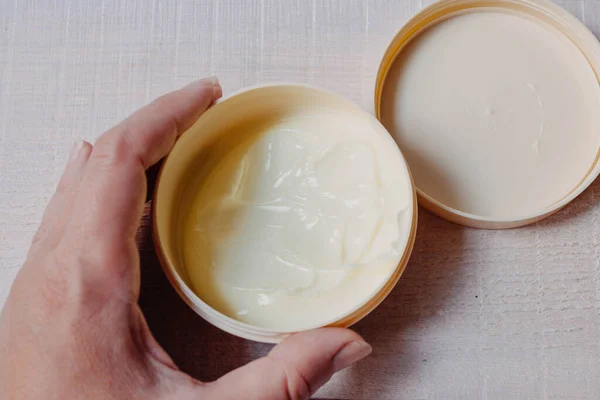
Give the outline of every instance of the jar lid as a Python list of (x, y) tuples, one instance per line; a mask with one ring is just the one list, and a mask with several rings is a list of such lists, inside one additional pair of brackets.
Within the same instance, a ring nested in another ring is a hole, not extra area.
[(386, 51), (377, 76), (375, 99), (376, 115), (394, 138), (405, 156), (412, 171), (421, 205), (439, 216), (463, 225), (493, 229), (517, 227), (537, 221), (558, 211), (583, 191), (598, 175), (600, 168), (598, 161), (600, 138), (600, 87), (597, 77), (600, 73), (600, 44), (584, 25), (560, 7), (545, 1), (515, 0), (488, 1), (482, 0), (442, 0), (419, 13), (403, 27)]

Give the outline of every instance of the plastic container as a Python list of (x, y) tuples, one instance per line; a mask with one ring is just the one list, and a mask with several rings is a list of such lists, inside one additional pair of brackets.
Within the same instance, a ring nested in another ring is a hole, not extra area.
[[(185, 302), (197, 313), (216, 327), (241, 337), (262, 342), (277, 343), (292, 333), (265, 329), (239, 322), (216, 311), (197, 296), (191, 288), (178, 252), (177, 229), (177, 214), (180, 208), (179, 201), (196, 164), (202, 159), (202, 151), (208, 151), (206, 145), (223, 131), (223, 125), (248, 121), (266, 113), (279, 112), (288, 105), (301, 103), (312, 104), (326, 103), (346, 112), (372, 117), (354, 104), (332, 93), (302, 85), (265, 85), (245, 89), (220, 101), (205, 113), (192, 128), (182, 136), (165, 162), (160, 172), (154, 196), (153, 217), (155, 246), (163, 268), (170, 282)], [(384, 55), (377, 75), (374, 100), (376, 118), (382, 120), (382, 95), (391, 66), (410, 42), (431, 26), (457, 15), (481, 11), (516, 12), (560, 32), (577, 46), (589, 63), (597, 78), (600, 74), (600, 45), (592, 33), (580, 22), (563, 9), (547, 1), (515, 0), (488, 1), (484, 0), (442, 0), (421, 11), (402, 28), (392, 41)], [(445, 204), (417, 187), (412, 179), (413, 196), (411, 232), (402, 257), (397, 267), (380, 288), (366, 301), (325, 326), (348, 327), (367, 315), (388, 295), (397, 282), (406, 266), (414, 243), (417, 224), (417, 200), (425, 208), (443, 218), (456, 223), (477, 228), (496, 229), (512, 228), (536, 222), (560, 210), (587, 188), (600, 172), (597, 149), (596, 156), (588, 170), (561, 199), (548, 206), (525, 215), (518, 215), (513, 218), (499, 218), (493, 215), (480, 215), (464, 212)]]
[[(193, 291), (180, 255), (180, 240), (178, 240), (178, 228), (181, 214), (185, 214), (186, 206), (185, 190), (191, 184), (194, 171), (202, 161), (202, 153), (208, 151), (211, 143), (223, 133), (231, 134), (232, 130), (226, 129), (242, 122), (252, 123), (274, 115), (285, 114), (287, 108), (300, 105), (315, 106), (323, 105), (336, 111), (350, 113), (362, 116), (374, 124), (381, 125), (375, 118), (349, 101), (326, 91), (302, 85), (267, 85), (249, 88), (232, 95), (213, 106), (187, 131), (183, 134), (165, 161), (159, 174), (154, 196), (153, 217), (155, 246), (162, 266), (170, 282), (185, 302), (197, 313), (207, 321), (225, 331), (244, 338), (257, 341), (275, 343), (280, 341), (293, 332), (285, 332), (266, 329), (242, 323), (219, 312), (206, 303)], [(411, 214), (410, 232), (399, 263), (379, 288), (369, 298), (326, 326), (348, 327), (363, 318), (377, 306), (390, 292), (397, 282), (405, 268), (413, 247), (417, 224), (417, 207), (416, 194), (411, 177), (409, 190), (412, 194), (410, 206)], [(305, 329), (318, 328), (310, 326)]]
[[(378, 119), (382, 120), (382, 95), (390, 69), (395, 61), (410, 42), (430, 27), (440, 22), (461, 14), (485, 11), (504, 12), (512, 12), (527, 16), (534, 23), (543, 23), (563, 34), (578, 47), (587, 60), (597, 78), (600, 74), (600, 43), (584, 24), (562, 8), (548, 1), (542, 0), (501, 0), (497, 1), (479, 0), (442, 0), (424, 9), (404, 25), (389, 45), (384, 55), (377, 75), (374, 100), (375, 104), (375, 112)], [(598, 162), (598, 152), (596, 158), (589, 166), (587, 173), (578, 181), (572, 182), (572, 189), (564, 192), (564, 196), (552, 204), (524, 215), (516, 215), (508, 218), (491, 215), (477, 215), (459, 210), (420, 189), (418, 178), (416, 182), (419, 204), (436, 215), (453, 222), (472, 227), (490, 229), (514, 228), (536, 222), (557, 212), (585, 190), (596, 178), (600, 172), (600, 166)], [(565, 130), (565, 136), (571, 133)], [(415, 165), (411, 165), (414, 173)], [(507, 159), (507, 164), (512, 161)], [(392, 130), (388, 129), (393, 136)]]

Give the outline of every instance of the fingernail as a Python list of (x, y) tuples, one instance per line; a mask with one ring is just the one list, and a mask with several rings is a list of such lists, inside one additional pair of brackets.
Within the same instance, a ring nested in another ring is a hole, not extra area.
[(194, 85), (211, 87), (213, 91), (213, 95), (214, 99), (219, 99), (222, 95), (222, 88), (217, 77), (213, 76), (211, 77), (204, 78), (192, 83), (191, 85)]
[(333, 359), (333, 365), (336, 371), (346, 368), (369, 355), (372, 351), (372, 347), (368, 343), (361, 341), (355, 341), (346, 345), (340, 349)]
[(77, 157), (79, 153), (83, 147), (83, 141), (80, 139), (76, 139), (73, 144), (71, 148), (68, 161), (70, 162), (77, 158)]

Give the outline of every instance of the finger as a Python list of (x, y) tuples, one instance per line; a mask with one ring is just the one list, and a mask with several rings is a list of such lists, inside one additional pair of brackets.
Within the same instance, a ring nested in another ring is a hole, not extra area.
[(216, 100), (222, 96), (222, 90), (216, 78), (206, 78), (189, 85), (177, 91), (161, 96), (145, 107), (139, 110), (114, 128), (110, 130), (100, 137), (96, 143), (97, 157), (93, 159), (111, 158), (119, 150), (118, 146), (123, 144), (128, 151), (126, 155), (140, 162), (145, 170), (162, 158), (170, 151), (176, 138), (194, 123), (201, 114)]
[(63, 235), (64, 228), (70, 216), (73, 200), (79, 188), (81, 180), (84, 174), (86, 164), (92, 151), (92, 145), (79, 139), (73, 146), (70, 152), (69, 159), (55, 191), (48, 204), (45, 211), (39, 228), (32, 241), (32, 245), (36, 247), (50, 248), (55, 246)]
[(199, 116), (222, 94), (221, 88), (215, 78), (209, 78), (189, 85), (175, 92), (162, 96), (101, 136), (97, 141), (88, 163), (82, 189), (76, 201), (74, 213), (77, 217), (70, 231), (77, 237), (93, 238), (95, 245), (100, 246), (107, 243), (122, 243), (133, 241), (141, 216), (145, 194), (145, 169), (156, 162), (170, 151), (177, 137), (194, 123)]
[(214, 382), (200, 387), (207, 398), (236, 399), (244, 398), (265, 400), (288, 399), (307, 399), (320, 387), (329, 380), (334, 373), (347, 367), (370, 354), (372, 348), (359, 335), (348, 329), (336, 328), (325, 328), (296, 334), (277, 346), (265, 357), (255, 361), (226, 375)]

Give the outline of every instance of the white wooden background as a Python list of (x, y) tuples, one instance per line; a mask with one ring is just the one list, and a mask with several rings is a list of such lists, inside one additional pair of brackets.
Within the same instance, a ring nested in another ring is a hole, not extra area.
[[(202, 76), (219, 75), (226, 92), (259, 82), (296, 80), (326, 87), (370, 108), (374, 78), (380, 57), (389, 40), (404, 22), (424, 5), (420, 0), (164, 0), (0, 0), (0, 306), (4, 302), (75, 137), (91, 140), (150, 99)], [(422, 212), (416, 249), (404, 277), (388, 299), (355, 328), (375, 346), (373, 356), (337, 377), (318, 394), (323, 398), (413, 399), (600, 399), (600, 183), (596, 183), (567, 209), (551, 219), (530, 228), (498, 232), (464, 229)], [(201, 379), (214, 379), (220, 374), (268, 351), (269, 346), (242, 341), (212, 328), (185, 307), (170, 288), (158, 266), (145, 227), (141, 246), (143, 282), (141, 303), (158, 338), (184, 370)], [(564, 0), (560, 3), (598, 34), (600, 30), (600, 0)]]

